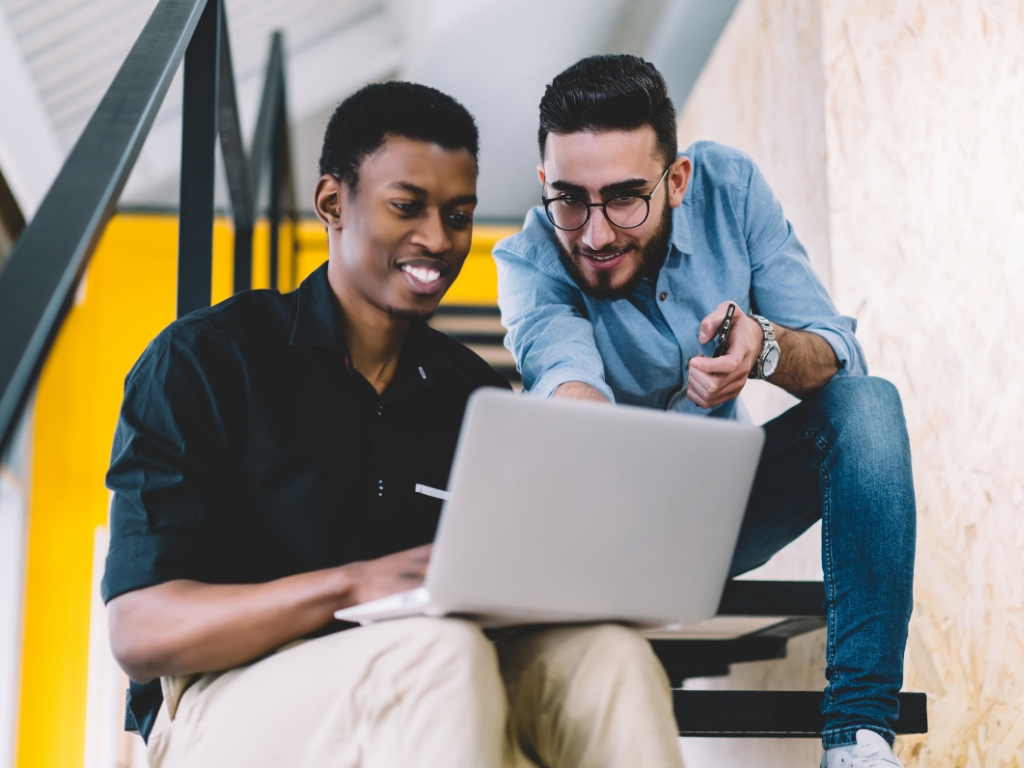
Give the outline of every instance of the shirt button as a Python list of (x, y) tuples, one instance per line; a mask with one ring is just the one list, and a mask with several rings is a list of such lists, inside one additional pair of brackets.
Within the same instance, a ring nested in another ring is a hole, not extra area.
[(660, 293), (659, 298), (660, 301), (665, 301), (667, 297), (668, 293), (664, 291)]
[(378, 408), (377, 415), (379, 416), (383, 415), (382, 414), (383, 407), (381, 406), (379, 407)]

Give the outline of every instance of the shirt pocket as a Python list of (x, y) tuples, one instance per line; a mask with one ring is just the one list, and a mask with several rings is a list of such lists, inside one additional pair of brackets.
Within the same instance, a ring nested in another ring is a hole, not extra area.
[(440, 490), (435, 483), (408, 483), (407, 488), (402, 489), (397, 521), (396, 532), (401, 541), (400, 549), (406, 549), (430, 543), (434, 540), (444, 500), (414, 490), (417, 484)]

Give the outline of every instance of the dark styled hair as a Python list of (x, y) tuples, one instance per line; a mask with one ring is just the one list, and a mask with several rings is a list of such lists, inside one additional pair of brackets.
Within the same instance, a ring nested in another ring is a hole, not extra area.
[(343, 101), (335, 110), (326, 127), (319, 164), (320, 173), (334, 175), (354, 192), (358, 184), (358, 171), (363, 160), (382, 146), (387, 136), (399, 136), (436, 144), (447, 149), (466, 149), (478, 160), (479, 142), (477, 127), (471, 114), (455, 99), (433, 88), (415, 83), (394, 81), (367, 85)]
[(652, 64), (635, 55), (595, 55), (580, 60), (556, 76), (547, 87), (540, 103), (540, 123), (538, 139), (542, 160), (548, 133), (563, 134), (620, 130), (633, 131), (649, 124), (654, 130), (658, 145), (667, 165), (675, 160), (677, 151), (677, 133), (676, 114), (663, 77)]

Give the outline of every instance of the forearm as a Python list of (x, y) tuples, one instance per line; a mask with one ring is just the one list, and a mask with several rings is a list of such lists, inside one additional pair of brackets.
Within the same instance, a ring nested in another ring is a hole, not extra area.
[(570, 381), (559, 386), (555, 391), (553, 396), (565, 398), (607, 403), (610, 401), (602, 393), (590, 385), (579, 381)]
[(261, 584), (243, 585), (214, 585), (184, 580), (173, 581), (120, 596), (109, 603), (110, 637), (115, 658), (132, 679), (141, 682), (160, 676), (227, 669), (246, 663), (323, 626), (333, 618), (333, 612), (353, 603), (351, 582), (344, 568), (337, 568), (296, 575)]
[(831, 345), (822, 337), (812, 332), (791, 330), (773, 323), (781, 353), (779, 367), (769, 380), (773, 384), (795, 395), (801, 395), (815, 390), (827, 384), (840, 368), (838, 359)]

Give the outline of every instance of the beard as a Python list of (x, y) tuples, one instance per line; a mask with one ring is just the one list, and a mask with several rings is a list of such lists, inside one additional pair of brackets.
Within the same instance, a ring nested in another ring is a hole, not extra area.
[(666, 204), (657, 227), (645, 244), (635, 239), (627, 239), (623, 245), (614, 245), (596, 253), (596, 255), (609, 254), (628, 249), (638, 254), (634, 270), (621, 285), (616, 286), (611, 283), (616, 270), (599, 273), (595, 282), (589, 281), (577, 263), (577, 259), (584, 259), (577, 247), (573, 246), (571, 255), (556, 235), (555, 240), (558, 247), (562, 263), (580, 289), (586, 294), (596, 299), (611, 300), (620, 299), (630, 295), (645, 276), (654, 278), (664, 263), (667, 254), (672, 222), (671, 217), (672, 208)]

